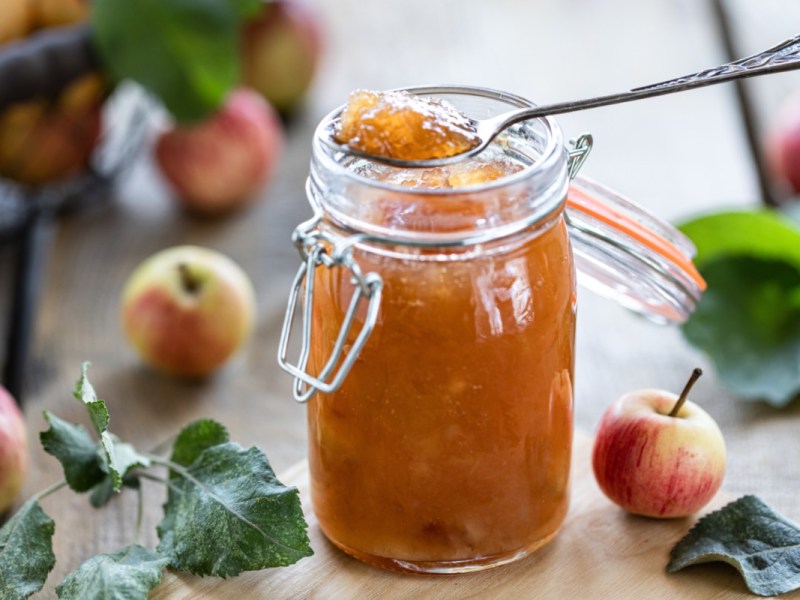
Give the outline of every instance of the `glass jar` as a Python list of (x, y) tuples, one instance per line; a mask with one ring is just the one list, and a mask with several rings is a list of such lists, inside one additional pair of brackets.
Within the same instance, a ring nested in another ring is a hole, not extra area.
[[(552, 118), (535, 119), (513, 127), (475, 159), (450, 167), (423, 170), (390, 168), (336, 151), (324, 142), (338, 110), (323, 120), (315, 136), (307, 193), (316, 217), (296, 229), (294, 239), (304, 260), (293, 287), (279, 351), (279, 363), (295, 377), (294, 397), (308, 404), (309, 462), (313, 508), (323, 533), (340, 549), (366, 562), (392, 570), (445, 573), (477, 570), (517, 560), (547, 543), (559, 530), (567, 512), (572, 431), (577, 264), (591, 286), (614, 294), (627, 305), (666, 321), (685, 319), (698, 298), (701, 281), (691, 269), (691, 245), (679, 233), (596, 184), (570, 182), (592, 144), (587, 135), (566, 149), (559, 127)], [(530, 102), (506, 93), (467, 87), (454, 94), (435, 88), (413, 88), (410, 92), (444, 97), (469, 116), (481, 119)], [(302, 311), (301, 356), (295, 365), (286, 360), (296, 310)]]

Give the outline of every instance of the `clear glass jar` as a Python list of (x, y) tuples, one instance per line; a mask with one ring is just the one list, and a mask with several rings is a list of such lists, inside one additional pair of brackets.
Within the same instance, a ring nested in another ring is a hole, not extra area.
[[(585, 137), (571, 152), (566, 148), (554, 119), (537, 119), (515, 126), (476, 159), (437, 170), (394, 169), (333, 151), (323, 140), (337, 110), (323, 121), (315, 137), (308, 192), (316, 217), (296, 229), (295, 240), (305, 261), (293, 288), (279, 354), (281, 365), (295, 376), (295, 397), (308, 403), (309, 459), (313, 508), (323, 532), (337, 547), (366, 562), (394, 570), (443, 573), (477, 570), (517, 560), (549, 542), (567, 515), (572, 430), (576, 281), (572, 249), (594, 285), (612, 291), (629, 305), (669, 321), (686, 317), (699, 293), (684, 269), (689, 244), (673, 230), (591, 182), (570, 188), (570, 179), (588, 148)], [(443, 96), (471, 117), (486, 117), (530, 102), (501, 92), (472, 88), (447, 96), (435, 88), (415, 88), (412, 92)], [(303, 314), (302, 347), (297, 365), (286, 359), (293, 316), (299, 306)], [(486, 174), (499, 168), (501, 177), (486, 181)]]

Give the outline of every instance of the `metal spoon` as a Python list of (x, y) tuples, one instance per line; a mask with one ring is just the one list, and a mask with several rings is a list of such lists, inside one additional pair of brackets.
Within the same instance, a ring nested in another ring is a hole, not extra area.
[[(479, 140), (478, 144), (467, 151), (447, 158), (413, 161), (370, 155), (338, 143), (333, 137), (332, 126), (323, 141), (335, 150), (397, 167), (432, 167), (450, 164), (481, 152), (502, 131), (512, 125), (528, 119), (637, 100), (702, 87), (733, 80), (800, 68), (800, 33), (798, 35), (762, 52), (707, 70), (662, 82), (635, 88), (624, 92), (580, 100), (517, 109), (486, 119), (471, 119)], [(471, 88), (455, 86), (437, 86), (428, 88), (415, 88), (417, 92), (441, 94), (456, 93), (469, 93)]]

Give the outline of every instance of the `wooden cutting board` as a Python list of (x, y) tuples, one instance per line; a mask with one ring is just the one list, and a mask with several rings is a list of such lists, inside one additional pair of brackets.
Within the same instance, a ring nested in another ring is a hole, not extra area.
[[(446, 576), (406, 575), (387, 572), (363, 564), (344, 554), (327, 542), (319, 529), (310, 506), (307, 462), (299, 463), (280, 478), (284, 483), (299, 488), (315, 555), (289, 567), (249, 573), (227, 580), (169, 573), (151, 595), (151, 600), (228, 599), (244, 600), (267, 599), (433, 599), (447, 600), (468, 598), (605, 599), (691, 600), (752, 598), (735, 570), (728, 565), (712, 564), (692, 567), (678, 574), (668, 575), (665, 571), (670, 549), (689, 530), (695, 519), (660, 521), (627, 515), (603, 496), (594, 480), (590, 463), (591, 441), (586, 435), (577, 435), (573, 458), (572, 502), (564, 527), (554, 541), (534, 555), (513, 564), (478, 573)], [(732, 498), (720, 493), (705, 511), (718, 509)], [(791, 594), (781, 598), (797, 598), (800, 594)]]

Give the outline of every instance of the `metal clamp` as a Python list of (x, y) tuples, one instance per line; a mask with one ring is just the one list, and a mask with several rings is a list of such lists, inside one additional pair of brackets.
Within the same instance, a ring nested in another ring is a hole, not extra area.
[(589, 133), (584, 133), (575, 138), (571, 139), (569, 143), (571, 147), (568, 152), (568, 176), (570, 180), (573, 180), (580, 170), (585, 162), (593, 146), (593, 136)]
[[(316, 217), (296, 227), (292, 238), (303, 260), (292, 285), (281, 334), (278, 355), (279, 366), (294, 377), (293, 393), (295, 400), (302, 403), (308, 401), (316, 391), (331, 393), (339, 388), (352, 367), (375, 326), (381, 300), (383, 281), (377, 273), (364, 274), (352, 255), (352, 248), (366, 236), (354, 235), (347, 237), (337, 236), (319, 229), (320, 217)], [(312, 311), (314, 299), (314, 285), (316, 269), (321, 266), (329, 269), (342, 268), (349, 270), (355, 289), (330, 356), (316, 377), (307, 372), (312, 336)], [(301, 347), (297, 364), (288, 363), (287, 354), (295, 316), (301, 296), (302, 288)], [(364, 300), (368, 302), (365, 320), (351, 347), (345, 352), (345, 345), (354, 323), (357, 310)]]

